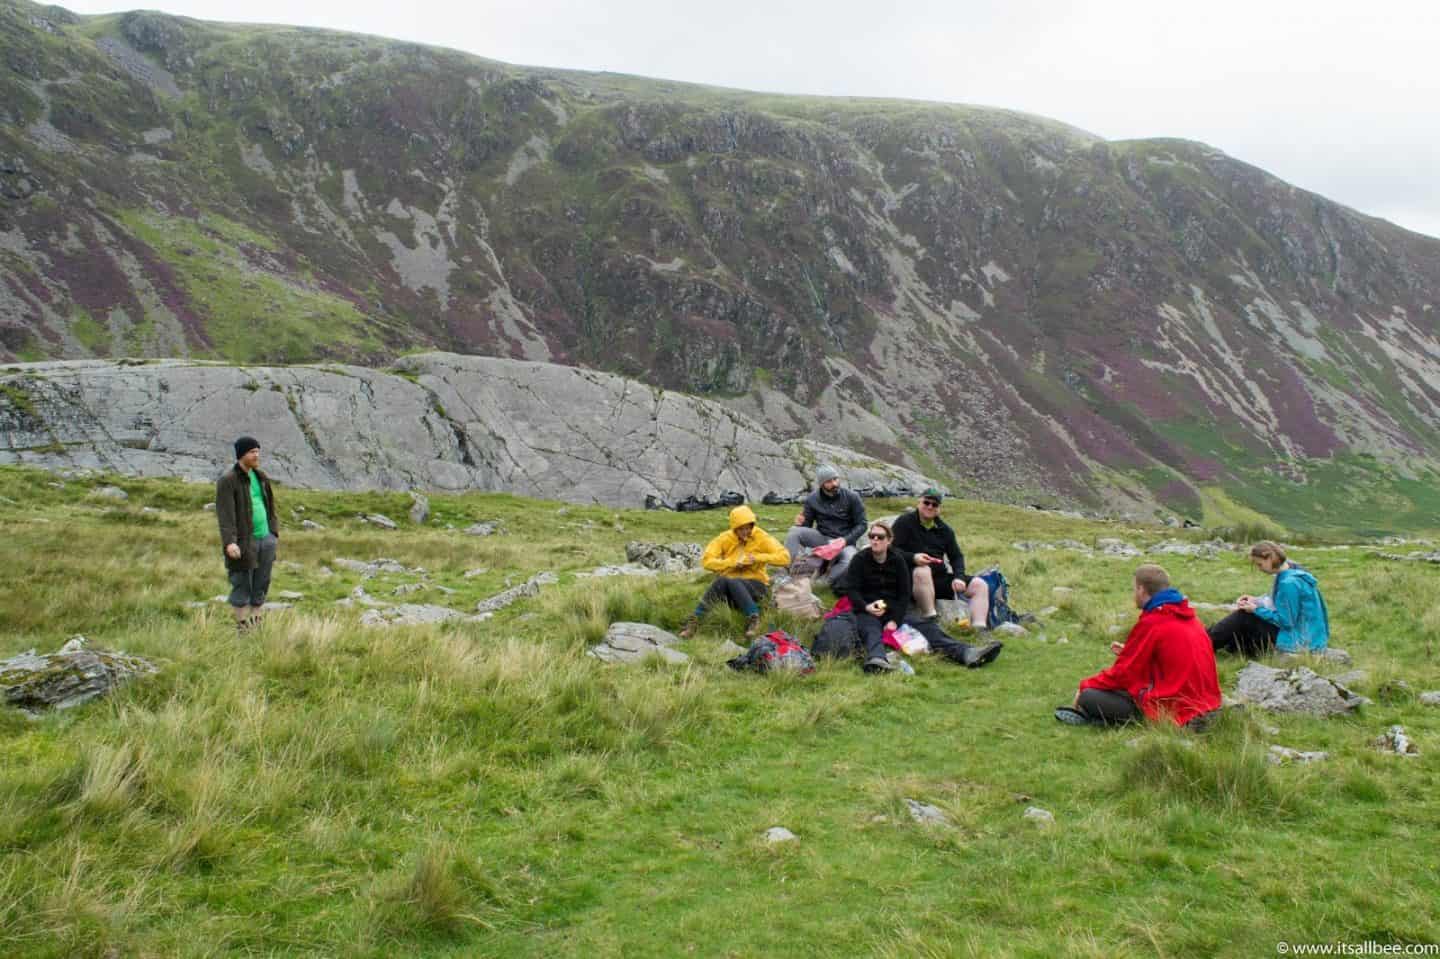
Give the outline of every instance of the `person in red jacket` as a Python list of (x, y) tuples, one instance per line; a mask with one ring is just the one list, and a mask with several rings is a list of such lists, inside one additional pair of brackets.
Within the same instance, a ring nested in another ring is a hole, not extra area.
[(1144, 719), (1167, 720), (1183, 726), (1220, 708), (1221, 699), (1213, 647), (1205, 628), (1184, 596), (1170, 585), (1169, 575), (1162, 567), (1148, 564), (1138, 567), (1134, 576), (1134, 601), (1142, 613), (1124, 642), (1111, 644), (1117, 659), (1110, 667), (1082, 681), (1073, 705), (1059, 707), (1055, 712), (1056, 719), (1074, 725), (1117, 725)]

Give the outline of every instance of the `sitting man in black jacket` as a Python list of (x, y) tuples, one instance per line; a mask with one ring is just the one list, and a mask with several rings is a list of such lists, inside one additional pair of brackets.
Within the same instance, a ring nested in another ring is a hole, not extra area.
[(939, 517), (944, 494), (932, 487), (922, 493), (916, 511), (900, 516), (894, 523), (894, 547), (909, 555), (913, 564), (913, 596), (917, 616), (922, 619), (935, 618), (937, 599), (955, 599), (962, 596), (968, 600), (971, 624), (975, 630), (985, 630), (989, 609), (989, 590), (984, 578), (966, 576), (964, 557), (952, 528)]
[(894, 668), (889, 664), (882, 633), (896, 628), (904, 620), (910, 604), (911, 592), (911, 577), (908, 557), (892, 548), (893, 535), (889, 526), (881, 521), (868, 525), (869, 550), (859, 550), (850, 564), (841, 588), (850, 601), (865, 656), (863, 667), (866, 672), (883, 672)]
[(840, 555), (831, 562), (824, 576), (832, 585), (842, 583), (847, 568), (855, 555), (860, 540), (866, 529), (866, 512), (862, 499), (852, 490), (841, 487), (838, 469), (825, 463), (816, 470), (817, 488), (806, 499), (786, 537), (785, 545), (792, 558), (798, 557), (802, 548), (821, 546), (836, 538), (845, 539), (845, 545)]

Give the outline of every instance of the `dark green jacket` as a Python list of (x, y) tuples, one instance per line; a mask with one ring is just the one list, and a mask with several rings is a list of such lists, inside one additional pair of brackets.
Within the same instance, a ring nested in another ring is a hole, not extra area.
[[(227, 571), (248, 571), (258, 567), (258, 547), (254, 537), (254, 528), (248, 475), (236, 464), (222, 474), (216, 485), (216, 514), (221, 538), (222, 556), (226, 545), (233, 543), (240, 545), (241, 557), (236, 561), (224, 555)], [(254, 471), (259, 478), (266, 507), (268, 524), (272, 533), (278, 537), (279, 527), (271, 483), (264, 472), (258, 469)]]

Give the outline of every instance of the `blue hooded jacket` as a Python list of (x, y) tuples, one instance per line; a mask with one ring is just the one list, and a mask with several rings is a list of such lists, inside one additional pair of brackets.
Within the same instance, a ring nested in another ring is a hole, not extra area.
[(1278, 572), (1271, 594), (1275, 608), (1256, 607), (1255, 615), (1280, 628), (1275, 644), (1281, 652), (1317, 652), (1326, 648), (1329, 636), (1328, 612), (1314, 576), (1304, 569), (1293, 565)]

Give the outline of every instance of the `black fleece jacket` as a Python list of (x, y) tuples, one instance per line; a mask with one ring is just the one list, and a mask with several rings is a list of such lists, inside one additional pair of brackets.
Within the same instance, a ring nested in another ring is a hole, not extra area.
[(856, 615), (863, 613), (867, 604), (884, 598), (887, 608), (882, 620), (903, 623), (911, 600), (911, 557), (891, 546), (883, 563), (876, 562), (873, 552), (867, 549), (859, 550), (846, 571), (843, 592), (849, 598)]

